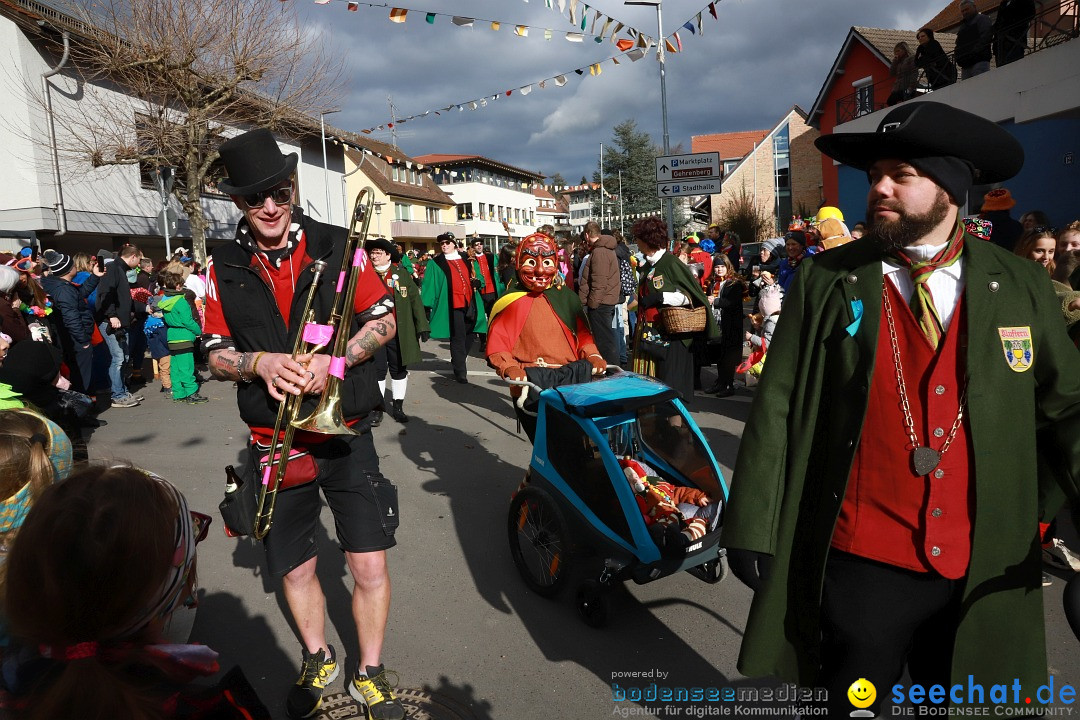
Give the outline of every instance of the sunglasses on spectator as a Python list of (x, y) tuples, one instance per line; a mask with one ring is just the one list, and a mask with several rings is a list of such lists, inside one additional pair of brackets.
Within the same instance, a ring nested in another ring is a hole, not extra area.
[(278, 205), (283, 205), (291, 201), (294, 187), (290, 186), (279, 187), (242, 196), (242, 199), (249, 209), (257, 209), (263, 207), (267, 198), (271, 198)]
[(1041, 225), (1033, 228), (1033, 232), (1041, 234), (1042, 233), (1057, 234), (1057, 229), (1053, 227)]

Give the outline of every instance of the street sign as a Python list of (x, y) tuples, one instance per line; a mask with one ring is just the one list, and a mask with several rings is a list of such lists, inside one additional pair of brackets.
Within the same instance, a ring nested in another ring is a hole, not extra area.
[(707, 178), (702, 180), (692, 180), (669, 183), (657, 183), (657, 196), (662, 198), (721, 193), (722, 180), (718, 178)]
[(704, 152), (688, 154), (667, 156), (660, 156), (656, 158), (656, 176), (657, 182), (666, 183), (687, 179), (697, 179), (714, 177), (720, 178), (722, 167), (718, 152)]
[(156, 217), (156, 224), (158, 233), (164, 237), (175, 237), (178, 229), (178, 217), (176, 212), (173, 208), (169, 207), (159, 211)]

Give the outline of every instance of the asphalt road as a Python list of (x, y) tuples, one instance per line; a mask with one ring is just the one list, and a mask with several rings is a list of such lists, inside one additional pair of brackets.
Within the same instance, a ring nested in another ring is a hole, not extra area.
[[(402, 519), (396, 547), (389, 553), (394, 594), (383, 662), (399, 674), (400, 687), (424, 691), (447, 702), (411, 712), (412, 717), (539, 718), (602, 718), (647, 712), (656, 705), (614, 701), (612, 685), (715, 688), (768, 686), (776, 683), (742, 678), (735, 667), (751, 593), (733, 577), (710, 586), (684, 572), (644, 586), (632, 585), (613, 594), (609, 624), (598, 630), (581, 623), (569, 593), (555, 600), (543, 599), (526, 589), (513, 564), (506, 539), (506, 509), (528, 461), (531, 446), (517, 433), (506, 390), (477, 356), (469, 359), (471, 385), (458, 385), (449, 378), (448, 345), (432, 341), (424, 346), (425, 362), (411, 370), (406, 410), (413, 420), (402, 426), (387, 417), (374, 434), (383, 473), (398, 484)], [(90, 458), (125, 458), (163, 475), (184, 491), (192, 507), (215, 516), (215, 526), (199, 550), (199, 605), (190, 638), (219, 650), (223, 669), (239, 664), (276, 717), (284, 717), (283, 700), (299, 669), (300, 645), (285, 613), (280, 584), (265, 576), (262, 548), (247, 539), (230, 539), (222, 533), (216, 507), (222, 496), (225, 465), (235, 462), (247, 436), (236, 410), (231, 384), (208, 382), (201, 391), (212, 400), (202, 407), (174, 404), (151, 383), (142, 406), (103, 412), (107, 425), (95, 430), (88, 440)], [(346, 672), (329, 689), (337, 693), (359, 659), (349, 608), (351, 586), (342, 557), (333, 540), (329, 510), (325, 508), (319, 571), (327, 598), (329, 640), (344, 658)], [(698, 394), (693, 410), (728, 479), (753, 394), (745, 388), (726, 400)], [(1045, 593), (1049, 663), (1058, 683), (1080, 684), (1080, 657), (1060, 607), (1064, 579), (1059, 575)], [(343, 703), (327, 708), (325, 717), (355, 717)], [(675, 708), (660, 717), (691, 716), (689, 707)], [(175, 623), (181, 628), (192, 619), (183, 616)]]

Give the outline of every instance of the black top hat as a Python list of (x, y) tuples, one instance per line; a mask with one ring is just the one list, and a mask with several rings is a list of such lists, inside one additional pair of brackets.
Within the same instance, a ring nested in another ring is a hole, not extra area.
[(219, 147), (219, 153), (229, 177), (218, 182), (218, 190), (230, 195), (246, 195), (270, 188), (291, 177), (298, 161), (298, 153), (291, 153), (286, 156), (280, 150), (270, 130), (260, 128), (242, 134), (226, 141)]
[(935, 157), (954, 157), (971, 164), (977, 174), (977, 182), (984, 183), (1002, 182), (1016, 175), (1023, 165), (1024, 151), (1019, 142), (998, 124), (979, 116), (938, 102), (921, 101), (906, 103), (886, 114), (875, 132), (839, 133), (819, 137), (814, 143), (824, 154), (840, 162), (865, 171), (879, 160), (889, 158), (906, 160)]

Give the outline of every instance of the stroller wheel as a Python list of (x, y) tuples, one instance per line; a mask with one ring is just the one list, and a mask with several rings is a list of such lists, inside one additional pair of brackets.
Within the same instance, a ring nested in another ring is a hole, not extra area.
[(516, 493), (511, 502), (508, 519), (508, 536), (512, 557), (526, 585), (535, 592), (545, 597), (553, 597), (561, 590), (568, 575), (571, 545), (565, 516), (548, 493), (534, 486), (529, 486)]
[(598, 628), (606, 625), (608, 614), (608, 600), (600, 584), (594, 580), (587, 580), (579, 586), (576, 599), (577, 609), (582, 620), (591, 627)]

